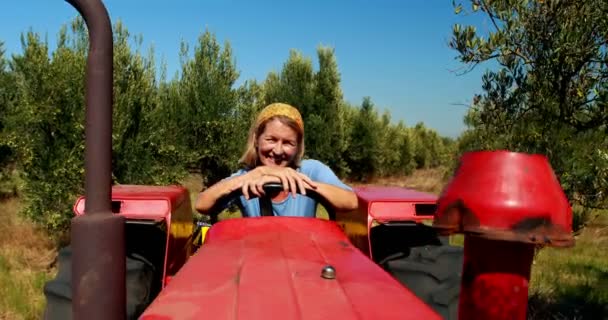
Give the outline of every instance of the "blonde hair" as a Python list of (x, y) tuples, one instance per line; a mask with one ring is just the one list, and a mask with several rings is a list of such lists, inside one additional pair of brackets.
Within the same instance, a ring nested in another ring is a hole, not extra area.
[(260, 113), (249, 129), (248, 137), (244, 152), (238, 162), (242, 164), (248, 169), (254, 168), (260, 164), (257, 148), (257, 140), (264, 131), (268, 123), (274, 120), (278, 120), (292, 129), (297, 133), (297, 152), (292, 163), (289, 165), (296, 168), (299, 167), (304, 153), (304, 129), (302, 117), (297, 109), (287, 104), (279, 103), (273, 103), (264, 108)]

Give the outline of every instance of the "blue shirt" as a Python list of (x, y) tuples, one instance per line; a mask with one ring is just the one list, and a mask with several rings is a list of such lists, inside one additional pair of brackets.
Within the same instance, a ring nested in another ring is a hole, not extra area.
[[(279, 202), (272, 202), (273, 212), (275, 216), (315, 217), (317, 202), (311, 198), (300, 194), (296, 194), (295, 199), (290, 193), (287, 198)], [(342, 182), (328, 166), (317, 160), (310, 159), (306, 159), (301, 161), (301, 166), (296, 170), (308, 176), (312, 181), (329, 184), (340, 187), (347, 190), (352, 191), (352, 188)], [(261, 212), (259, 202), (259, 198), (251, 198), (247, 201), (243, 195), (240, 199), (242, 206), (247, 212), (248, 217), (257, 217), (261, 216)], [(230, 176), (232, 177), (237, 176), (247, 173), (246, 169), (241, 169)]]

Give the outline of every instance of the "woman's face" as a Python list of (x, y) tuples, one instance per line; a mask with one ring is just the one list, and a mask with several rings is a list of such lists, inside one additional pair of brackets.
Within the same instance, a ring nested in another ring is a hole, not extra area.
[(263, 133), (257, 138), (258, 151), (258, 157), (263, 165), (270, 166), (279, 166), (286, 167), (293, 161), (298, 151), (298, 136), (297, 132), (287, 125), (282, 123), (279, 119), (274, 119), (267, 123)]

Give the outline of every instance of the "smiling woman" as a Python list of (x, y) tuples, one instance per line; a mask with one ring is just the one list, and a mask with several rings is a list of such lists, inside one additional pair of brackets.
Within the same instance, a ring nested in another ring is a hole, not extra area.
[[(306, 190), (313, 190), (322, 197), (337, 211), (354, 210), (357, 206), (357, 198), (351, 187), (342, 182), (328, 166), (317, 160), (311, 159), (302, 159), (304, 152), (304, 123), (298, 110), (292, 106), (281, 103), (273, 103), (263, 109), (250, 129), (247, 145), (240, 161), (243, 168), (199, 194), (196, 204), (196, 210), (205, 214), (215, 207), (219, 199), (239, 189), (244, 193), (239, 200), (246, 216), (251, 217), (261, 216), (259, 197), (264, 195), (263, 186), (268, 183), (281, 183), (284, 190), (272, 197), (272, 210), (274, 215), (314, 217), (317, 203), (312, 197), (306, 197)], [(257, 196), (251, 200), (250, 195)]]

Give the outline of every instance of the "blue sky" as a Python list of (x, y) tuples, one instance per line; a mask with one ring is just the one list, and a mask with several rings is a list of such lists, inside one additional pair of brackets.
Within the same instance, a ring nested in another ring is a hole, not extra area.
[[(197, 38), (206, 28), (215, 34), (219, 42), (229, 41), (233, 49), (237, 67), (241, 74), (239, 82), (249, 79), (263, 80), (269, 71), (279, 71), (289, 55), (289, 49), (296, 49), (312, 60), (317, 70), (316, 49), (320, 44), (334, 47), (341, 76), (343, 91), (346, 101), (359, 105), (364, 96), (370, 96), (379, 111), (389, 110), (394, 121), (403, 120), (409, 127), (420, 120), (443, 135), (455, 137), (465, 128), (461, 120), (467, 108), (458, 104), (468, 104), (474, 94), (481, 91), (481, 75), (487, 66), (483, 65), (470, 73), (458, 76), (453, 71), (463, 66), (455, 59), (456, 53), (448, 45), (453, 23), (474, 24), (487, 31), (487, 23), (480, 17), (454, 15), (451, 0), (320, 0), (298, 1), (206, 0), (158, 1), (128, 0), (104, 0), (112, 21), (121, 20), (132, 34), (143, 34), (145, 49), (153, 44), (158, 61), (162, 58), (167, 62), (169, 78), (179, 67), (179, 46), (181, 39), (194, 46)], [(59, 28), (73, 19), (77, 13), (67, 2), (60, 0), (21, 0), (4, 3), (0, 19), (0, 38), (9, 54), (21, 51), (20, 34), (30, 29), (47, 36), (52, 49)]]

